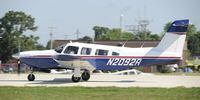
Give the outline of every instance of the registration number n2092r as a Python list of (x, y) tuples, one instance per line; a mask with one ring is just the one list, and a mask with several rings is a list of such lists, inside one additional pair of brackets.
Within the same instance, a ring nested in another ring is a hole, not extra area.
[(119, 66), (139, 66), (142, 60), (143, 59), (133, 58), (110, 58), (107, 63), (106, 65)]

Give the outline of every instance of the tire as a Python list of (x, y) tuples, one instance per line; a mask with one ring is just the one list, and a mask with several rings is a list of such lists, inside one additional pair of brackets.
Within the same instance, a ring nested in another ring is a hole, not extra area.
[(90, 73), (86, 71), (84, 72), (83, 72), (81, 76), (84, 81), (88, 81), (90, 78)]
[(79, 82), (81, 78), (82, 77), (74, 77), (74, 74), (72, 77), (72, 81), (75, 82)]
[(27, 78), (28, 78), (29, 81), (34, 81), (35, 79), (35, 78), (34, 74), (29, 74)]

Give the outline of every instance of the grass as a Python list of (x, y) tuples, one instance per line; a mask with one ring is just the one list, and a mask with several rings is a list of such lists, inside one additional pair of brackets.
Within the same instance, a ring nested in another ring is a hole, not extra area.
[(171, 73), (153, 73), (156, 75), (174, 75), (181, 76), (179, 75), (190, 76), (200, 76), (200, 72), (189, 73), (179, 72), (173, 72)]
[(0, 100), (148, 100), (195, 100), (199, 100), (200, 96), (200, 88), (186, 88), (182, 87), (172, 88), (141, 88), (137, 87), (127, 88), (105, 87), (97, 87), (93, 88), (85, 87), (0, 87)]

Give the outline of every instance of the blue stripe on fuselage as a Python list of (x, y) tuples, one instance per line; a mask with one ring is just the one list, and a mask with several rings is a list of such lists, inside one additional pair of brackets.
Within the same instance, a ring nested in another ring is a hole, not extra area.
[(52, 57), (22, 57), (24, 58), (20, 58), (20, 61), (23, 63), (28, 65), (32, 67), (42, 68), (47, 69), (57, 67), (59, 64), (55, 61), (54, 61)]
[(88, 61), (95, 69), (100, 70), (118, 70), (127, 69), (133, 67), (141, 66), (145, 66), (159, 64), (173, 63), (180, 60), (180, 57), (168, 57), (150, 56), (77, 56), (73, 57), (72, 55), (56, 55), (58, 56), (54, 57), (56, 60), (65, 61), (71, 61), (71, 59), (80, 59), (82, 61)]
[(131, 68), (133, 67), (144, 66), (159, 64), (173, 63), (180, 60), (181, 59), (171, 58), (85, 58), (87, 59), (83, 59), (89, 61), (93, 66), (94, 68), (95, 66), (96, 70), (121, 70)]

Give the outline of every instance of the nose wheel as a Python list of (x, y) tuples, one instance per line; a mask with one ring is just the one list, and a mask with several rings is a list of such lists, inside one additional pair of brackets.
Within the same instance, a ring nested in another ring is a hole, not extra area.
[(27, 78), (29, 81), (34, 81), (35, 79), (35, 75), (33, 73), (33, 68), (31, 66), (30, 71), (30, 73)]
[(29, 81), (34, 81), (35, 79), (35, 75), (33, 74), (29, 74), (27, 78), (28, 78)]

